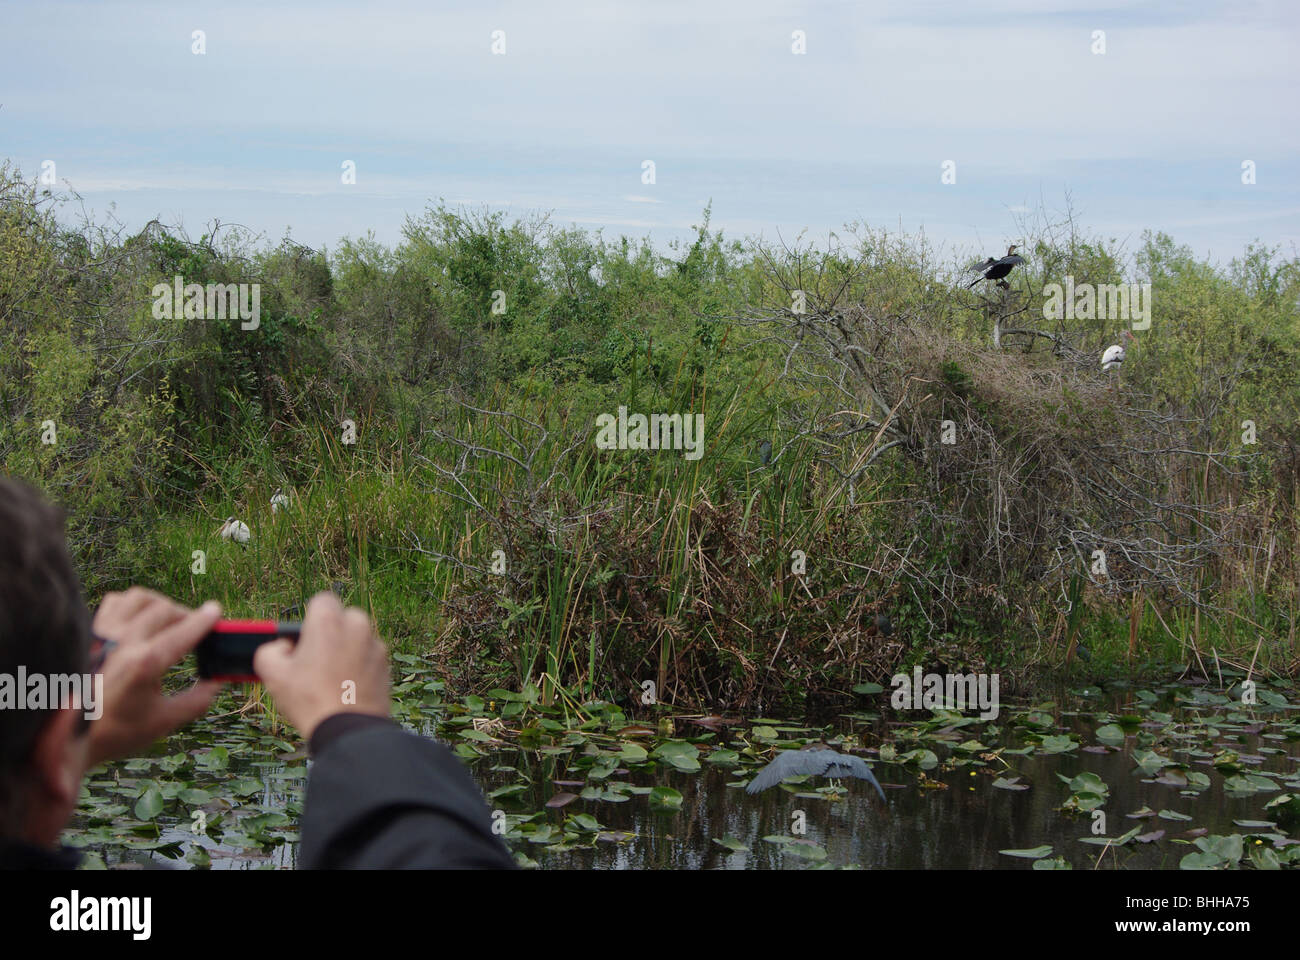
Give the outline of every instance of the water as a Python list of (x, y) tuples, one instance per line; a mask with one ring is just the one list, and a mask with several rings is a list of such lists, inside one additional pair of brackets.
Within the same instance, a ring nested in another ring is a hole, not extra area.
[[(1244, 835), (1246, 848), (1276, 848), (1284, 857), (1296, 841), (1295, 823), (1276, 828), (1239, 825), (1279, 819), (1264, 804), (1289, 790), (1300, 794), (1300, 733), (1290, 704), (1251, 710), (1188, 686), (1166, 686), (1153, 693), (1086, 691), (1085, 697), (1058, 691), (1054, 710), (1033, 717), (1026, 704), (1004, 705), (998, 720), (961, 726), (928, 723), (929, 710), (900, 715), (842, 714), (814, 727), (781, 727), (785, 741), (850, 733), (870, 744), (893, 744), (898, 755), (919, 747), (933, 751), (941, 762), (931, 769), (868, 757), (886, 793), (885, 803), (865, 781), (845, 781), (835, 799), (828, 799), (828, 782), (816, 778), (796, 788), (776, 787), (752, 797), (740, 786), (758, 767), (702, 764), (698, 773), (632, 763), (617, 766), (603, 778), (591, 776), (586, 746), (550, 755), (507, 742), (469, 765), (485, 792), (507, 788), (489, 804), (511, 816), (511, 847), (545, 869), (804, 869), (815, 866), (904, 869), (1029, 869), (1033, 861), (1004, 855), (1001, 850), (1044, 847), (1075, 868), (1177, 868), (1198, 834)], [(94, 778), (69, 836), (111, 866), (190, 865), (202, 847), (215, 870), (294, 867), (297, 816), (305, 781), (305, 762), (289, 742), (235, 716), (197, 724), (193, 735), (171, 739), (151, 760), (169, 756), (182, 767), (170, 774), (140, 760)], [(1160, 839), (1105, 848), (1080, 841), (1094, 835), (1092, 814), (1072, 815), (1060, 809), (1072, 792), (1065, 779), (1091, 771), (1108, 787), (1099, 834), (1115, 838), (1139, 826), (1143, 835), (1165, 830)], [(151, 825), (135, 819), (134, 797), (152, 782), (167, 792), (195, 788), (211, 792), (211, 800), (192, 804), (175, 795)], [(1148, 749), (1210, 779), (1204, 790), (1187, 790), (1139, 769), (1135, 759)], [(739, 750), (755, 741), (751, 723), (738, 723), (696, 744), (707, 752), (717, 743)], [(627, 796), (625, 801), (578, 799), (558, 810), (544, 806), (558, 792), (581, 793), (582, 783)], [(1114, 750), (1098, 742), (1097, 729), (1124, 714), (1140, 721)], [(664, 811), (621, 784), (634, 788), (670, 787), (681, 793), (681, 807)], [(1240, 792), (1240, 774), (1214, 767), (1214, 758), (1226, 750), (1264, 792)], [(228, 833), (219, 840), (191, 831), (196, 809), (209, 821), (219, 814)], [(227, 766), (209, 771), (194, 765), (216, 744), (232, 751)], [(1070, 734), (1080, 746), (1062, 753), (1043, 753), (1043, 736)], [(516, 834), (526, 816), (531, 829), (550, 824), (555, 842), (537, 843)], [(627, 735), (615, 741), (592, 734), (589, 744), (641, 743), (650, 750), (659, 739)], [(709, 737), (711, 730), (678, 720), (676, 738)], [(1001, 790), (993, 782), (1017, 777), (1027, 790)], [(715, 841), (726, 838), (744, 848), (731, 851)], [(1041, 729), (1026, 725), (1026, 717), (1050, 722)], [(953, 749), (977, 739), (985, 749)], [(442, 728), (443, 737), (457, 741), (455, 729)]]

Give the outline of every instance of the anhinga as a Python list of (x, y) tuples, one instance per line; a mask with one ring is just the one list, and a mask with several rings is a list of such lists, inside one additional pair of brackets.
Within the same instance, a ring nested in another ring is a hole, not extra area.
[(1025, 262), (1023, 257), (1016, 254), (1017, 245), (1013, 244), (1008, 247), (1007, 255), (997, 260), (990, 257), (984, 261), (973, 266), (972, 270), (980, 274), (968, 285), (968, 289), (982, 280), (991, 280), (996, 281), (998, 286), (1006, 290), (1010, 286), (1004, 279), (1014, 267)]

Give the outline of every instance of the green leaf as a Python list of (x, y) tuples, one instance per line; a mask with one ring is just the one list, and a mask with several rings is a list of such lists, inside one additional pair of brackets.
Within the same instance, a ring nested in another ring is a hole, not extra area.
[(216, 771), (223, 770), (228, 766), (230, 753), (226, 747), (218, 746), (205, 753), (200, 755), (195, 763), (198, 767), (207, 771)]
[(619, 757), (623, 762), (632, 763), (636, 763), (646, 761), (649, 755), (645, 748), (636, 743), (628, 742), (623, 742), (619, 753)]
[(657, 786), (650, 789), (649, 800), (652, 806), (668, 809), (679, 809), (683, 801), (683, 795), (678, 791), (668, 786)]
[(748, 846), (730, 835), (720, 838), (713, 838), (712, 842), (734, 852), (748, 851)]
[(1099, 741), (1109, 744), (1113, 744), (1122, 743), (1126, 736), (1124, 730), (1116, 724), (1107, 724), (1100, 727), (1095, 731), (1095, 735)]
[(1053, 852), (1053, 847), (1050, 845), (1043, 845), (1038, 847), (1027, 849), (1007, 849), (999, 850), (1000, 854), (1013, 857), (1029, 859), (1039, 859), (1047, 856)]
[(254, 779), (240, 779), (231, 781), (224, 785), (226, 790), (238, 797), (247, 797), (265, 790), (264, 784), (260, 780)]
[(134, 808), (134, 814), (137, 819), (143, 821), (151, 821), (163, 810), (164, 801), (161, 790), (156, 786), (150, 786), (138, 799)]
[(1021, 791), (1030, 789), (1028, 784), (1019, 784), (1020, 776), (1008, 778), (999, 777), (994, 780), (993, 785), (996, 788), (1013, 791)]

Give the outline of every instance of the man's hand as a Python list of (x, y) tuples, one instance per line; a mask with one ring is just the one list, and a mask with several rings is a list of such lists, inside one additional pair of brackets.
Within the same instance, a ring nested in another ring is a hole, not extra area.
[(367, 614), (358, 608), (344, 609), (335, 594), (323, 591), (309, 601), (297, 645), (283, 638), (259, 645), (254, 657), (254, 669), (284, 715), (308, 741), (321, 721), (343, 711), (388, 717), (390, 713), (390, 673), (386, 647), (376, 635)]
[(103, 663), (103, 714), (90, 725), (89, 764), (127, 756), (150, 746), (153, 742), (197, 718), (208, 709), (221, 684), (205, 680), (172, 697), (162, 695), (162, 676), (193, 649), (221, 615), (220, 605), (210, 601), (194, 612), (153, 591), (134, 586), (124, 593), (107, 593), (94, 618), (93, 629), (100, 636), (118, 644)]

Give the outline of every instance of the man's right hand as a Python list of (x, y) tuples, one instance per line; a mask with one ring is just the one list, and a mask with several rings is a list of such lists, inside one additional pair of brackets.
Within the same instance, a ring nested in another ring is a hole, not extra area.
[(322, 720), (343, 711), (387, 717), (390, 713), (390, 671), (385, 644), (376, 636), (367, 613), (357, 608), (344, 609), (335, 594), (322, 591), (309, 602), (297, 644), (283, 638), (260, 645), (254, 656), (254, 669), (284, 715), (308, 741)]

